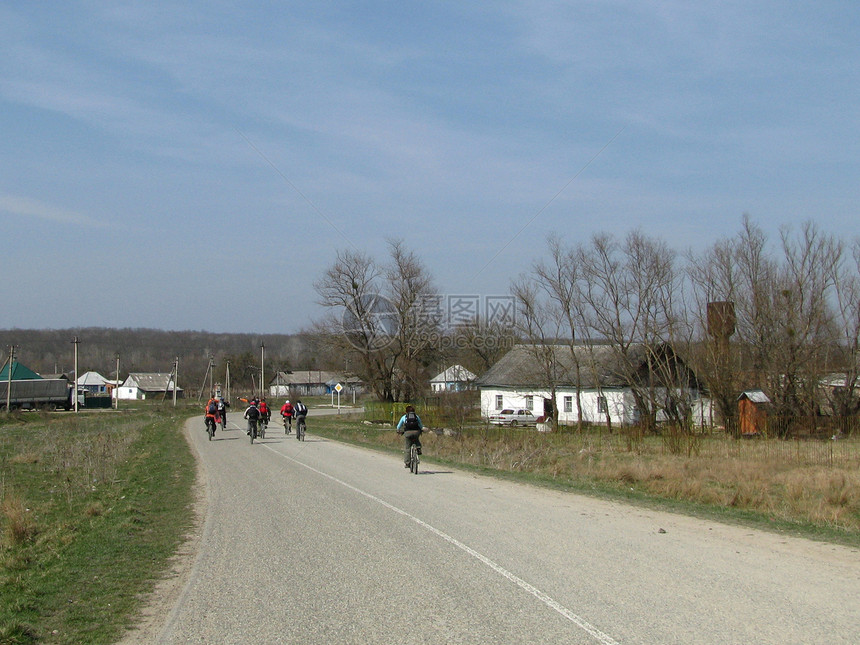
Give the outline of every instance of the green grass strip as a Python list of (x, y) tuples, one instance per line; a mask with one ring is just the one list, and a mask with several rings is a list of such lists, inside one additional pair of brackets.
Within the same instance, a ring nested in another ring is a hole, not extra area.
[(144, 596), (164, 573), (193, 521), (194, 460), (182, 432), (183, 411), (146, 409), (134, 412), (35, 416), (0, 428), (0, 452), (2, 512), (2, 568), (0, 574), (0, 643), (112, 643), (121, 637), (140, 608)]

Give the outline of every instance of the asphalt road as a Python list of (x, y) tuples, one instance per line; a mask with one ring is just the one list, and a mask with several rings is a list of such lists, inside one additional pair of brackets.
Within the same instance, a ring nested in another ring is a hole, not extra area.
[(419, 476), (411, 475), (397, 458), (315, 437), (311, 418), (306, 442), (300, 443), (273, 424), (266, 439), (251, 446), (234, 412), (228, 428), (209, 442), (199, 419), (186, 427), (200, 460), (204, 492), (202, 529), (179, 570), (154, 599), (149, 624), (126, 642), (195, 643), (500, 643), (681, 643), (685, 644), (768, 643), (857, 643), (860, 638), (860, 551), (801, 540), (491, 479), (438, 467), (425, 459)]

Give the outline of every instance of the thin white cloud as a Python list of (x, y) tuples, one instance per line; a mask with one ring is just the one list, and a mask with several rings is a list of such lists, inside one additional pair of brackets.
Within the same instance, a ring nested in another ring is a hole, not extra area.
[(107, 223), (82, 214), (70, 211), (26, 197), (4, 194), (0, 194), (0, 213), (16, 217), (28, 219), (32, 218), (65, 224), (98, 228), (105, 228), (109, 226)]

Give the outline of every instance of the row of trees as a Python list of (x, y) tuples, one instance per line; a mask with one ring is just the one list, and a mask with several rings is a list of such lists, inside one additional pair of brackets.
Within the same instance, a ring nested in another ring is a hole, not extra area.
[[(622, 239), (601, 233), (586, 243), (567, 245), (557, 238), (550, 239), (547, 257), (514, 282), (513, 289), (520, 306), (519, 330), (537, 350), (552, 339), (564, 338), (572, 347), (593, 344), (608, 345), (632, 381), (644, 358), (649, 377), (632, 389), (644, 423), (653, 425), (659, 409), (682, 425), (691, 412), (682, 388), (690, 384), (689, 365), (707, 386), (720, 421), (735, 428), (738, 395), (743, 389), (762, 388), (770, 397), (778, 416), (809, 421), (825, 410), (844, 419), (858, 412), (857, 370), (860, 335), (860, 245), (844, 243), (807, 222), (798, 233), (783, 228), (775, 253), (762, 230), (745, 217), (739, 233), (719, 241), (703, 252), (681, 257), (664, 243), (635, 230)], [(839, 387), (821, 387), (826, 376)], [(676, 350), (686, 361), (676, 361)]]
[(132, 372), (171, 372), (176, 358), (179, 362), (180, 386), (187, 391), (194, 391), (204, 386), (210, 361), (214, 366), (214, 381), (224, 382), (228, 363), (232, 390), (260, 393), (261, 362), (263, 355), (260, 345), (265, 345), (265, 377), (267, 381), (279, 370), (331, 369), (330, 361), (314, 334), (236, 334), (199, 331), (168, 331), (138, 328), (92, 328), (35, 330), (13, 329), (0, 330), (0, 345), (8, 355), (9, 347), (14, 347), (16, 360), (41, 374), (71, 373), (74, 365), (74, 338), (78, 338), (79, 372), (96, 371), (108, 378), (116, 378), (116, 357), (120, 358), (120, 379)]
[(452, 324), (430, 273), (420, 259), (399, 240), (390, 240), (387, 261), (380, 262), (360, 251), (350, 249), (338, 251), (335, 261), (315, 284), (321, 304), (330, 311), (316, 325), (317, 334), (330, 353), (343, 357), (375, 396), (382, 401), (412, 400), (426, 391), (428, 379), (442, 366), (457, 362), (478, 373), (486, 370), (512, 346), (515, 338), (513, 327), (503, 321), (488, 322), (475, 319), (466, 319), (463, 324)]
[[(635, 230), (622, 238), (603, 233), (581, 243), (568, 244), (551, 236), (544, 256), (512, 283), (511, 293), (518, 307), (509, 319), (449, 325), (435, 306), (440, 296), (427, 267), (400, 241), (389, 242), (389, 259), (383, 264), (358, 251), (344, 250), (315, 285), (321, 303), (331, 311), (316, 327), (330, 353), (345, 357), (380, 400), (408, 400), (423, 392), (430, 371), (454, 359), (480, 374), (517, 341), (532, 345), (537, 363), (544, 363), (548, 388), (553, 386), (562, 371), (548, 345), (568, 344), (576, 375), (592, 368), (581, 348), (592, 346), (609, 347), (630, 382), (642, 381), (643, 359), (648, 368), (643, 387), (633, 388), (641, 420), (653, 425), (660, 410), (682, 425), (690, 419), (690, 404), (682, 390), (691, 384), (690, 366), (708, 389), (720, 421), (732, 426), (736, 419), (738, 394), (745, 389), (764, 388), (779, 415), (809, 419), (825, 410), (844, 418), (858, 413), (857, 381), (860, 352), (860, 243), (846, 243), (807, 222), (796, 232), (785, 227), (773, 246), (761, 229), (745, 216), (739, 231), (699, 253), (679, 254), (662, 241)], [(823, 378), (837, 374), (836, 387), (821, 388)]]

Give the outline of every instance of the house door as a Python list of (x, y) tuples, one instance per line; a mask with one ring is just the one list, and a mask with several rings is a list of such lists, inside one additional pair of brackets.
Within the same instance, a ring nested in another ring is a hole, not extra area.
[(548, 417), (546, 418), (551, 418), (553, 413), (553, 408), (552, 399), (544, 398), (543, 401), (543, 416)]

